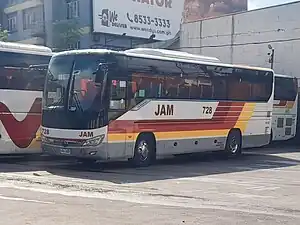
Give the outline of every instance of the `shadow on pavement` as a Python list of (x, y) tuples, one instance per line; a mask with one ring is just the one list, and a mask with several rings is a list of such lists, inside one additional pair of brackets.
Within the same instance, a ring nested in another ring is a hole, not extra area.
[(111, 182), (118, 184), (131, 183), (136, 183), (159, 180), (204, 176), (218, 174), (235, 173), (249, 171), (255, 171), (265, 169), (274, 169), (295, 166), (300, 164), (300, 160), (292, 159), (285, 157), (276, 155), (264, 154), (263, 151), (256, 151), (259, 153), (247, 152), (240, 157), (235, 159), (230, 159), (224, 158), (221, 154), (213, 153), (200, 154), (189, 156), (178, 157), (171, 159), (158, 161), (157, 164), (146, 168), (131, 168), (128, 163), (111, 163), (97, 164), (89, 166), (85, 166), (78, 164), (72, 164), (49, 168), (48, 172), (56, 175), (73, 178), (77, 178), (95, 180), (99, 180)]
[(21, 172), (29, 172), (43, 169), (45, 170), (48, 168), (49, 164), (57, 164), (61, 162), (71, 162), (68, 159), (59, 157), (44, 156), (31, 154), (33, 155), (1, 155), (0, 158), (0, 173)]
[(217, 153), (205, 153), (188, 156), (181, 156), (170, 159), (160, 160), (153, 166), (146, 168), (132, 168), (128, 162), (124, 162), (95, 164), (89, 166), (78, 164), (75, 160), (66, 158), (34, 155), (0, 156), (0, 173), (21, 172), (33, 172), (39, 170), (44, 170), (56, 175), (77, 178), (96, 180), (102, 180), (120, 184), (123, 183), (130, 183), (143, 182), (155, 180), (211, 175), (216, 174), (241, 172), (246, 171), (253, 171), (263, 169), (273, 169), (287, 167), (300, 164), (299, 160), (288, 158), (284, 154), (279, 156), (273, 154), (292, 153), (300, 152), (300, 147), (285, 147), (277, 146), (275, 147), (269, 146), (264, 148), (252, 149), (246, 149), (241, 157), (237, 159), (228, 159)]
[(276, 154), (291, 153), (296, 152), (300, 152), (300, 146), (292, 145), (286, 145), (283, 143), (279, 142), (275, 142), (271, 144), (263, 147), (258, 148), (244, 149), (243, 152), (246, 153), (251, 152), (255, 153)]

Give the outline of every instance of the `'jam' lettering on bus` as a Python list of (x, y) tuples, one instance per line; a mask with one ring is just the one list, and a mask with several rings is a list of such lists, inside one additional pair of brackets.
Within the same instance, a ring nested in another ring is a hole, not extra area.
[(173, 116), (174, 114), (174, 105), (162, 105), (158, 104), (156, 111), (154, 112), (156, 116)]
[(93, 132), (89, 132), (83, 131), (79, 134), (79, 137), (83, 137), (92, 138), (94, 136)]

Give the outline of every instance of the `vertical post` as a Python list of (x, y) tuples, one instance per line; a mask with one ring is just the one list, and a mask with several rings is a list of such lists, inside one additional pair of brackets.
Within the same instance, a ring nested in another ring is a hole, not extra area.
[(273, 47), (272, 49), (271, 54), (271, 69), (275, 68), (274, 67), (274, 55), (275, 51)]
[(274, 67), (274, 60), (275, 50), (272, 46), (272, 44), (271, 46), (269, 43), (268, 48), (272, 51), (268, 53), (269, 57), (269, 62), (271, 65), (271, 69), (275, 68)]

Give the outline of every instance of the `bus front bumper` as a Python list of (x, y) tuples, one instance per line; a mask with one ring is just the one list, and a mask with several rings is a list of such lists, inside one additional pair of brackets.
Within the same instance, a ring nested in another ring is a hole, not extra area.
[(107, 159), (106, 145), (104, 144), (99, 145), (101, 146), (93, 147), (66, 147), (54, 145), (46, 144), (42, 144), (42, 148), (43, 152), (50, 155), (59, 156), (72, 157), (81, 158), (102, 159)]

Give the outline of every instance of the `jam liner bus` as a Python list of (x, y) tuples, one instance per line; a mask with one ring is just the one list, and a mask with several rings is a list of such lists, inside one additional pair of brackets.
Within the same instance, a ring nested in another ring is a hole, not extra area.
[(50, 48), (39, 46), (4, 42), (0, 42), (0, 154), (16, 154), (41, 153), (40, 129), (41, 121), (42, 97), (43, 90), (48, 64), (52, 56), (52, 52)]
[(148, 166), (158, 157), (207, 151), (223, 151), (230, 156), (237, 156), (241, 154), (243, 148), (264, 146), (270, 142), (273, 101), (273, 80), (274, 75), (271, 69), (249, 67), (221, 63), (217, 58), (203, 56), (168, 50), (138, 48), (124, 51), (99, 50), (78, 50), (59, 53), (52, 57), (49, 65), (44, 92), (42, 116), (42, 147), (44, 151), (50, 154), (90, 160), (110, 161), (129, 160), (137, 166)]

